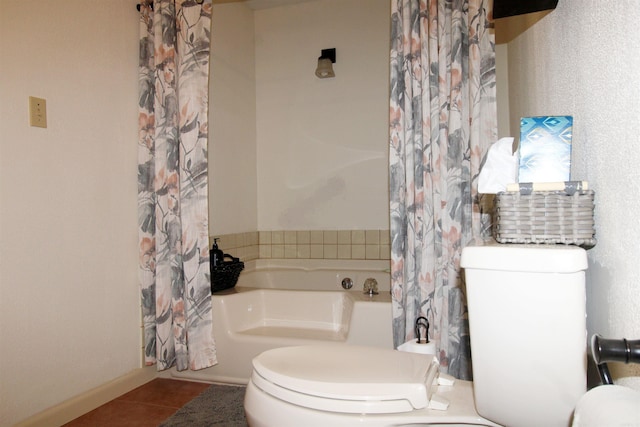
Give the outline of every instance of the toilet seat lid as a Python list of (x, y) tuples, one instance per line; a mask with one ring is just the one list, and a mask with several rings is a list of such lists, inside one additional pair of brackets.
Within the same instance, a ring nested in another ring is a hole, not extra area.
[(431, 395), (430, 388), (438, 368), (437, 359), (431, 355), (415, 354), (388, 349), (335, 344), (279, 348), (266, 351), (253, 359), (254, 372), (251, 380), (266, 392), (286, 401), (315, 409), (355, 413), (381, 413), (404, 412), (427, 407)]

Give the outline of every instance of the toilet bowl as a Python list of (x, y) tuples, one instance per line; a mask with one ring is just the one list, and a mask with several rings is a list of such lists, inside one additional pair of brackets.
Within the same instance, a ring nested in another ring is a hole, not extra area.
[(401, 352), (396, 350), (333, 344), (271, 349), (253, 359), (253, 371), (245, 396), (245, 413), (251, 427), (324, 426), (416, 426), (420, 425), (549, 426), (569, 426), (575, 404), (586, 391), (586, 334), (584, 272), (587, 266), (585, 251), (577, 246), (486, 245), (464, 248), (461, 264), (465, 269), (474, 377), (474, 382), (456, 380), (438, 373), (438, 363), (434, 356)]

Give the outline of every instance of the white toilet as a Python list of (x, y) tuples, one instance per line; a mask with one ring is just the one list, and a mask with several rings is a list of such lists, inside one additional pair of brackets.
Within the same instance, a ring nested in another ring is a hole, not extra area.
[(440, 425), (569, 426), (577, 402), (586, 391), (586, 358), (585, 273), (587, 262), (585, 250), (574, 246), (490, 245), (465, 247), (460, 264), (465, 270), (474, 378), (473, 382), (457, 380), (438, 374), (435, 356), (401, 352), (396, 350), (333, 344), (280, 348), (267, 351), (253, 359), (253, 372), (245, 396), (245, 412), (251, 427), (323, 426), (397, 426)]

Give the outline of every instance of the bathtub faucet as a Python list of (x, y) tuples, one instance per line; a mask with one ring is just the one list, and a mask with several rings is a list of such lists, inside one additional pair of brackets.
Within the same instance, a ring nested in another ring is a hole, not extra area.
[(351, 278), (347, 277), (342, 280), (341, 284), (343, 288), (343, 289), (348, 290), (352, 288), (353, 286), (353, 281)]
[(372, 278), (369, 278), (365, 280), (363, 287), (363, 294), (367, 294), (371, 297), (378, 294), (378, 284), (376, 279)]

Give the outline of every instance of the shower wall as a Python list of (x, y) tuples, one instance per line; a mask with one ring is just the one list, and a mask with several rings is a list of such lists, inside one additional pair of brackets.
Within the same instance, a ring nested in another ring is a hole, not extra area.
[[(256, 85), (258, 176), (258, 230), (388, 229), (388, 172), (389, 0), (319, 0), (285, 7), (256, 11)], [(319, 79), (314, 73), (321, 49), (336, 48), (335, 78)]]
[(241, 3), (214, 4), (212, 19), (212, 39), (211, 54), (209, 131), (209, 174), (210, 194), (209, 203), (210, 225), (210, 234), (215, 235), (256, 231), (257, 225), (256, 115), (254, 17), (253, 11)]
[[(210, 205), (212, 235), (254, 232), (306, 231), (388, 230), (388, 184), (387, 177), (389, 0), (317, 0), (272, 8), (252, 9), (241, 3), (215, 5), (214, 12), (212, 75), (212, 137), (210, 153), (212, 190)], [(336, 78), (320, 80), (314, 74), (320, 50), (326, 48), (337, 48)]]

